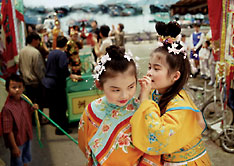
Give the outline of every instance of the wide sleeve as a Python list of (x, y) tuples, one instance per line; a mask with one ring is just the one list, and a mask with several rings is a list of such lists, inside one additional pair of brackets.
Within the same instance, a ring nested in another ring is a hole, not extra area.
[(176, 151), (180, 148), (184, 146), (192, 140), (185, 136), (184, 130), (182, 130), (183, 123), (186, 119), (185, 118), (189, 112), (185, 110), (175, 110), (167, 112), (162, 116), (160, 118), (160, 110), (158, 104), (151, 100), (145, 100), (140, 106), (133, 116), (130, 122), (132, 127), (132, 134), (133, 144), (142, 151), (148, 154), (153, 155), (166, 154), (171, 153)]
[(85, 154), (86, 158), (88, 157), (86, 151), (87, 153), (88, 143), (88, 118), (86, 114), (87, 106), (86, 109), (83, 113), (80, 119), (78, 130), (78, 144), (82, 152)]

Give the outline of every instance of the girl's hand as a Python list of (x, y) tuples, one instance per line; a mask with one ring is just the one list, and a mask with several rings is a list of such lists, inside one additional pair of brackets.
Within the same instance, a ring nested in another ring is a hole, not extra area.
[(12, 155), (15, 157), (20, 157), (21, 152), (19, 148), (18, 147), (14, 147), (13, 149), (12, 147)]
[(38, 104), (33, 104), (33, 106), (32, 106), (34, 110), (38, 110), (39, 108)]
[(140, 96), (140, 101), (143, 102), (144, 100), (148, 100), (149, 99), (149, 95), (151, 91), (151, 78), (147, 76), (142, 77), (144, 78), (139, 79), (139, 83), (141, 87)]

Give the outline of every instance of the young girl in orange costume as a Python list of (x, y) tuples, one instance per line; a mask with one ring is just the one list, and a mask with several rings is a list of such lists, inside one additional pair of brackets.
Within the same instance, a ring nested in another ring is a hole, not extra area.
[(95, 68), (96, 87), (104, 91), (104, 97), (97, 99), (88, 105), (80, 120), (78, 132), (78, 140), (80, 149), (82, 150), (88, 160), (88, 166), (132, 166), (143, 165), (147, 166), (160, 165), (160, 156), (150, 156), (144, 153), (132, 145), (131, 130), (131, 126), (129, 122), (132, 116), (138, 107), (138, 100), (134, 96), (136, 91), (137, 77), (135, 64), (130, 53), (125, 53), (124, 50), (116, 46), (111, 46), (107, 48), (107, 54), (102, 57), (99, 63)]

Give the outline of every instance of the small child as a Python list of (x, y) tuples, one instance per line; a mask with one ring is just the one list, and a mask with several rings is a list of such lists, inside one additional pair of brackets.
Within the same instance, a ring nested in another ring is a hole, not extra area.
[(211, 52), (209, 48), (210, 44), (210, 40), (209, 42), (208, 40), (204, 42), (202, 47), (200, 51), (199, 52), (199, 56), (200, 62), (199, 60), (200, 66), (200, 70), (201, 78), (206, 79), (208, 79), (210, 76), (210, 72), (208, 64), (208, 60), (210, 56)]
[(204, 41), (204, 32), (203, 34), (200, 30), (200, 24), (194, 24), (194, 31), (190, 36), (190, 42), (189, 46), (191, 50), (190, 54), (190, 58), (193, 62), (194, 60), (195, 68), (195, 74), (194, 72), (193, 77), (195, 77), (200, 73), (199, 58), (199, 50), (201, 49), (202, 45), (202, 44)]
[(24, 83), (21, 77), (17, 75), (13, 74), (7, 78), (5, 86), (8, 92), (8, 96), (4, 106), (2, 110), (2, 119), (3, 134), (6, 147), (10, 149), (11, 153), (11, 166), (26, 166), (31, 160), (31, 151), (30, 147), (31, 141), (30, 141), (33, 137), (32, 124), (31, 115), (34, 109), (38, 109), (39, 108), (37, 104), (34, 104), (32, 108), (28, 103), (21, 98), (21, 96), (24, 90)]
[[(134, 114), (131, 119), (133, 145), (145, 153), (152, 155), (162, 155), (162, 161), (165, 166), (192, 165), (201, 166), (210, 166), (211, 164), (201, 135), (204, 130), (205, 126), (204, 120), (200, 111), (196, 107), (183, 88), (189, 78), (190, 72), (190, 66), (188, 58), (183, 51), (185, 51), (181, 44), (173, 41), (180, 32), (180, 26), (175, 22), (170, 22), (166, 24), (159, 21), (156, 26), (157, 32), (165, 38), (164, 45), (154, 50), (151, 55), (150, 58), (148, 71), (146, 76), (139, 80), (141, 87), (141, 94), (140, 96), (141, 104), (139, 108)], [(149, 95), (153, 88), (152, 100), (149, 100)]]
[(80, 120), (78, 132), (78, 140), (80, 148), (88, 160), (88, 166), (98, 166), (96, 165), (109, 166), (123, 166), (146, 165), (144, 166), (160, 165), (160, 156), (150, 156), (145, 154), (133, 146), (132, 144), (130, 120), (135, 111), (138, 107), (138, 100), (134, 97), (136, 90), (137, 81), (136, 66), (130, 53), (125, 53), (124, 50), (117, 46), (113, 45), (106, 48), (107, 54), (101, 57), (100, 61), (95, 68), (96, 85), (99, 89), (104, 91), (104, 97), (98, 99), (89, 104), (85, 110)]
[(79, 55), (79, 50), (83, 48), (83, 43), (79, 41), (78, 40), (78, 32), (77, 32), (73, 30), (71, 32), (71, 40), (69, 40), (67, 44), (66, 53), (68, 57), (69, 61), (69, 68), (71, 69), (71, 73), (74, 74), (81, 75), (81, 63)]

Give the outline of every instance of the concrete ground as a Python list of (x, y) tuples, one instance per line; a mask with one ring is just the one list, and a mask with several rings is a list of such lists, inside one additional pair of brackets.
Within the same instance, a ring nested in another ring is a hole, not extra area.
[[(40, 148), (39, 144), (36, 138), (36, 130), (34, 127), (34, 137), (32, 143), (32, 157), (33, 159), (29, 166), (85, 166), (85, 160), (84, 156), (75, 143), (65, 136), (59, 136), (55, 135), (55, 128), (51, 125), (45, 125), (41, 127), (43, 148)], [(224, 152), (218, 144), (218, 141), (214, 142), (209, 139), (208, 137), (204, 137), (205, 142), (207, 149), (209, 155), (213, 166), (233, 166), (234, 160), (233, 154), (228, 153)], [(126, 44), (126, 48), (131, 50), (134, 56), (140, 57), (140, 60), (138, 61), (139, 67), (139, 76), (141, 76), (146, 72), (148, 65), (149, 55), (152, 50), (157, 46), (157, 42), (150, 43), (146, 41), (138, 45), (135, 45), (129, 42)], [(2, 137), (0, 137), (0, 166), (9, 166), (9, 156), (10, 158), (9, 152), (4, 146)], [(78, 123), (72, 123), (71, 127), (73, 131), (71, 136), (77, 140), (77, 129)], [(203, 82), (199, 79), (190, 79), (190, 82), (197, 83), (201, 84)], [(48, 114), (48, 109), (44, 112)]]

